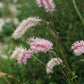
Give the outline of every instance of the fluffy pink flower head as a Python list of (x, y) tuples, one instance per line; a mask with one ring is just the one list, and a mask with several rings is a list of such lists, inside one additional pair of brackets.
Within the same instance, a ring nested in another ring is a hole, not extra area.
[(38, 23), (42, 21), (42, 20), (38, 18), (40, 17), (30, 17), (22, 21), (22, 23), (20, 23), (20, 24), (14, 32), (13, 34), (13, 38), (17, 39), (21, 37), (28, 29), (37, 25), (38, 24), (40, 24)]
[(36, 0), (37, 3), (39, 7), (42, 7), (44, 5), (43, 0)]
[(72, 44), (71, 48), (77, 56), (78, 56), (84, 53), (84, 41), (82, 40), (80, 41), (76, 41), (76, 42)]
[(46, 71), (48, 74), (53, 72), (53, 67), (56, 65), (60, 65), (62, 62), (63, 61), (59, 58), (52, 58), (47, 64)]
[(53, 43), (47, 40), (43, 39), (36, 37), (38, 38), (33, 39), (35, 38), (32, 38), (28, 39), (28, 43), (30, 46), (30, 47), (34, 53), (45, 52), (45, 54), (48, 50), (52, 49), (53, 44), (51, 44)]
[(31, 53), (33, 52), (29, 49), (30, 50), (27, 50), (23, 48), (22, 49), (22, 45), (21, 47), (16, 47), (14, 52), (13, 50), (13, 53), (11, 57), (12, 58), (16, 59), (18, 62), (16, 63), (21, 64), (26, 64), (27, 63), (27, 59), (30, 59), (31, 57)]
[(54, 0), (36, 0), (37, 3), (39, 7), (43, 7), (42, 6), (45, 8), (46, 12), (50, 12), (54, 11), (55, 7), (56, 7), (54, 2), (52, 1)]

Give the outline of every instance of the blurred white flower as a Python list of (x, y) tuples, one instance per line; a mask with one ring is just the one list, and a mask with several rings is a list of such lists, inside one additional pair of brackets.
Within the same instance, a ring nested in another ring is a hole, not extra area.
[(8, 59), (8, 56), (4, 54), (3, 53), (0, 57), (4, 59)]
[(9, 8), (10, 10), (13, 14), (13, 16), (18, 16), (16, 15), (20, 12), (17, 10), (17, 6), (12, 4), (9, 4)]
[(11, 17), (5, 19), (6, 23), (11, 23), (12, 21), (14, 25), (18, 25), (19, 23), (18, 17), (17, 19), (16, 17), (10, 18)]
[(0, 8), (3, 8), (4, 6), (4, 5), (1, 1), (0, 3)]
[(14, 25), (18, 25), (19, 23), (19, 22), (18, 18), (14, 18), (13, 21)]
[(12, 21), (10, 17), (8, 19), (7, 17), (5, 21), (7, 22), (5, 23), (11, 23), (11, 21)]
[(19, 0), (14, 0), (12, 1), (16, 3), (18, 1)]
[(2, 18), (0, 18), (0, 32), (2, 32), (2, 28), (5, 23), (5, 20)]

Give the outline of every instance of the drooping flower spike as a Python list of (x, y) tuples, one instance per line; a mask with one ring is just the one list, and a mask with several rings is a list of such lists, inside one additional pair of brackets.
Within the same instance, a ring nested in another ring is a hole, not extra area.
[(74, 51), (75, 55), (80, 56), (78, 55), (84, 54), (84, 41), (82, 40), (80, 41), (76, 41), (76, 42), (72, 44), (71, 49)]
[(43, 7), (42, 6), (45, 8), (46, 12), (53, 12), (55, 10), (55, 6), (56, 7), (54, 2), (52, 1), (54, 0), (36, 0), (37, 3), (39, 7)]
[(21, 64), (26, 64), (27, 63), (27, 59), (30, 59), (31, 58), (31, 54), (32, 52), (29, 48), (29, 50), (22, 48), (22, 46), (20, 47), (16, 47), (15, 50), (14, 50), (12, 55), (11, 58), (15, 59), (19, 62), (16, 63)]
[(47, 40), (43, 39), (36, 37), (38, 38), (32, 38), (28, 39), (28, 42), (27, 42), (30, 46), (30, 50), (31, 48), (32, 52), (37, 53), (41, 52), (45, 52), (45, 53), (51, 49), (54, 49), (52, 48), (53, 46), (52, 42), (51, 42)]
[(53, 67), (56, 65), (60, 65), (63, 61), (59, 58), (51, 58), (51, 59), (47, 64), (46, 71), (48, 74), (53, 72)]
[(31, 17), (27, 18), (27, 19), (22, 21), (22, 23), (20, 23), (20, 24), (14, 32), (13, 34), (13, 38), (18, 39), (19, 38), (30, 28), (37, 25), (37, 23), (38, 25), (40, 21), (43, 21), (37, 17)]

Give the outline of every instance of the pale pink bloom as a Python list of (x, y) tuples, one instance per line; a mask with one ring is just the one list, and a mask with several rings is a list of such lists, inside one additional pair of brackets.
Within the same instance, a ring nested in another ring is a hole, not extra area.
[(42, 7), (44, 4), (43, 0), (36, 0), (37, 3), (39, 7)]
[(49, 73), (53, 73), (53, 67), (56, 65), (60, 65), (63, 61), (59, 58), (51, 58), (51, 60), (47, 63), (46, 70), (46, 71), (49, 75)]
[(22, 21), (22, 23), (20, 23), (20, 24), (14, 32), (13, 35), (14, 38), (17, 39), (19, 38), (30, 28), (37, 25), (37, 23), (38, 25), (40, 21), (43, 21), (37, 17), (31, 17), (27, 18), (27, 19)]
[(4, 6), (4, 5), (1, 1), (0, 3), (0, 8), (3, 8)]
[(30, 46), (30, 47), (34, 53), (45, 52), (45, 53), (51, 49), (53, 49), (52, 46), (53, 46), (52, 42), (51, 42), (47, 40), (43, 39), (36, 37), (38, 38), (33, 39), (35, 38), (32, 38), (28, 39), (28, 43)]
[(12, 1), (16, 3), (18, 1), (19, 0), (14, 0)]
[(76, 42), (72, 44), (71, 48), (77, 56), (78, 56), (84, 53), (84, 41), (82, 40), (80, 41), (76, 41)]
[(36, 0), (37, 3), (39, 7), (43, 6), (45, 8), (46, 12), (51, 12), (55, 10), (55, 6), (56, 7), (54, 2), (52, 1), (54, 0)]
[(8, 59), (8, 56), (4, 54), (3, 53), (0, 57), (4, 59)]
[(16, 59), (18, 62), (16, 63), (21, 64), (26, 64), (27, 63), (27, 59), (30, 59), (31, 57), (31, 53), (33, 52), (29, 49), (30, 50), (27, 50), (21, 47), (17, 47), (16, 47), (14, 52), (13, 50), (13, 53), (11, 57), (12, 58)]

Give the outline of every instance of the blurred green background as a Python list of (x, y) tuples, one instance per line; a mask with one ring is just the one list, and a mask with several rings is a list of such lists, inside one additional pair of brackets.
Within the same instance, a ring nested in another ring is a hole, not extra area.
[[(44, 65), (40, 64), (38, 61), (33, 58), (29, 60), (27, 65), (23, 66), (17, 64), (15, 60), (11, 59), (10, 58), (11, 55), (16, 46), (18, 46), (22, 45), (25, 47), (29, 48), (29, 45), (27, 45), (26, 40), (31, 37), (38, 37), (46, 39), (52, 41), (54, 45), (54, 50), (58, 56), (62, 59), (61, 55), (57, 46), (50, 30), (46, 25), (45, 23), (41, 23), (41, 24), (28, 30), (20, 39), (16, 40), (15, 41), (12, 37), (12, 34), (22, 20), (31, 16), (38, 16), (43, 19), (47, 21), (51, 22), (49, 18), (51, 16), (48, 13), (49, 17), (47, 15), (43, 8), (39, 8), (36, 3), (35, 0), (17, 0), (17, 2), (15, 2), (12, 0), (0, 0), (0, 3), (3, 3), (3, 8), (0, 8), (0, 25), (3, 24), (1, 28), (0, 29), (0, 72), (4, 72), (14, 76), (16, 78), (22, 82), (22, 84), (26, 84), (27, 81), (29, 82), (27, 84), (34, 84), (34, 81), (31, 73), (29, 69), (28, 65), (29, 64), (31, 68), (36, 79), (37, 84), (67, 84), (65, 81), (57, 77), (53, 74), (49, 74), (49, 76), (46, 72), (46, 69)], [(75, 56), (71, 48), (72, 43), (78, 40), (84, 40), (84, 26), (81, 21), (75, 10), (73, 5), (72, 0), (54, 0), (56, 4), (56, 11), (53, 12), (54, 21), (56, 30), (59, 34), (60, 38), (63, 48), (65, 55), (71, 68), (73, 72), (75, 72), (78, 77), (77, 80), (79, 84), (84, 84), (84, 61), (80, 61), (84, 58), (83, 55), (79, 56)], [(40, 54), (36, 55), (37, 57), (45, 63), (46, 63), (50, 60), (49, 53), (46, 54), (42, 53), (38, 53)], [(76, 0), (77, 5), (83, 17), (84, 17), (84, 0)], [(7, 78), (11, 83), (12, 84), (20, 84), (16, 81), (13, 80), (15, 79)], [(9, 84), (2, 78), (0, 78), (0, 84)], [(55, 72), (62, 76), (63, 76), (55, 66), (54, 68)]]

